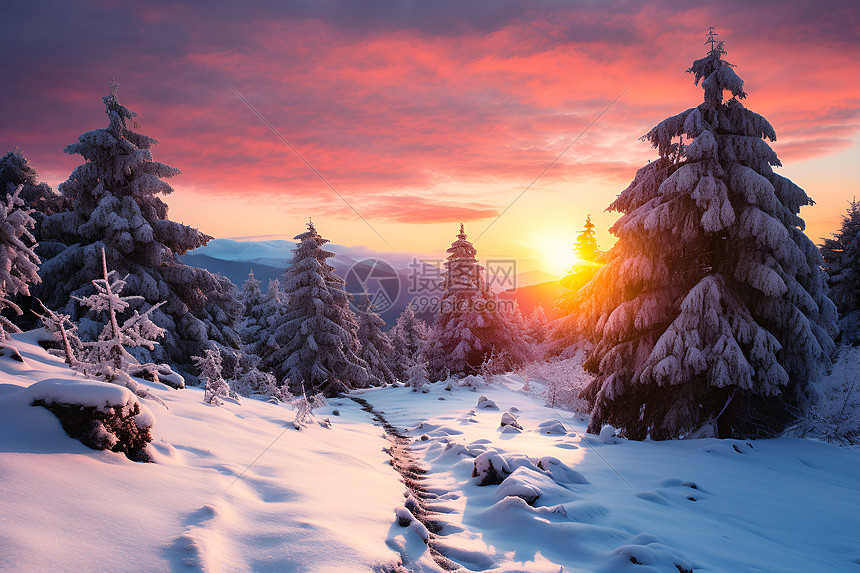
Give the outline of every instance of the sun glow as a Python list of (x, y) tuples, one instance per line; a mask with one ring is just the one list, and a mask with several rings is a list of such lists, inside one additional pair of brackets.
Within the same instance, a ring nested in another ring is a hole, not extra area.
[(557, 239), (546, 242), (546, 251), (544, 251), (542, 259), (546, 272), (559, 276), (563, 276), (570, 273), (573, 267), (584, 263), (577, 255), (573, 249), (574, 241), (571, 239)]

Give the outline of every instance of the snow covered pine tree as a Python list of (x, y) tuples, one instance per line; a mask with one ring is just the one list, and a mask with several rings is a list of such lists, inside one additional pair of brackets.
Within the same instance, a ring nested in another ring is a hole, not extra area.
[[(34, 225), (30, 209), (24, 209), (24, 202), (19, 196), (23, 187), (19, 185), (9, 194), (5, 194), (5, 202), (0, 198), (0, 309), (9, 308), (18, 315), (22, 314), (22, 309), (8, 298), (19, 294), (29, 296), (29, 285), (39, 283), (38, 266), (40, 261), (34, 252), (35, 240), (30, 231)], [(20, 332), (19, 328), (13, 324), (5, 317), (0, 316), (0, 344), (6, 337), (6, 332)]]
[(389, 367), (399, 381), (404, 381), (408, 380), (410, 368), (423, 359), (424, 347), (429, 334), (429, 330), (425, 322), (414, 314), (414, 310), (410, 302), (399, 316), (394, 327), (387, 333), (393, 349), (389, 362)]
[(526, 357), (527, 349), (523, 340), (517, 338), (506, 313), (502, 312), (500, 303), (494, 294), (487, 288), (483, 273), (483, 267), (477, 263), (475, 246), (469, 242), (462, 223), (457, 239), (447, 251), (449, 255), (443, 273), (443, 294), (437, 316), (429, 336), (426, 350), (431, 378), (438, 381), (447, 372), (453, 374), (475, 374), (485, 359), (493, 353), (506, 353), (512, 363), (521, 363)]
[(853, 346), (860, 345), (860, 203), (855, 198), (850, 204), (847, 213), (843, 218), (840, 230), (829, 239), (825, 239), (821, 251), (825, 262), (824, 266), (829, 278), (830, 294), (841, 316), (840, 325), (840, 334), (842, 342)]
[[(608, 255), (609, 261), (581, 291), (577, 299), (587, 332), (596, 346), (584, 365), (595, 377), (582, 394), (594, 405), (588, 430), (596, 434), (604, 423), (616, 426), (630, 439), (664, 439), (696, 435), (743, 436), (771, 436), (782, 430), (806, 400), (809, 385), (832, 351), (836, 312), (827, 295), (820, 253), (805, 235), (799, 207), (813, 203), (803, 190), (771, 169), (782, 164), (764, 139), (776, 140), (775, 131), (763, 117), (745, 109), (739, 100), (746, 97), (741, 79), (722, 57), (726, 52), (711, 29), (708, 39), (712, 49), (688, 70), (704, 90), (704, 103), (658, 124), (646, 136), (661, 156), (638, 171), (631, 185), (608, 208), (624, 213), (611, 230), (619, 239)], [(725, 90), (734, 97), (723, 103)]]
[(232, 329), (239, 306), (231, 304), (221, 309), (222, 303), (234, 299), (229, 291), (236, 289), (227, 279), (181, 263), (177, 255), (205, 244), (212, 238), (194, 229), (167, 219), (167, 205), (155, 195), (172, 193), (173, 188), (161, 179), (179, 174), (179, 170), (154, 161), (150, 150), (157, 140), (131, 130), (137, 116), (117, 101), (117, 84), (113, 81), (109, 94), (103, 98), (109, 121), (108, 127), (84, 133), (79, 142), (66, 146), (65, 153), (82, 155), (87, 162), (76, 168), (59, 190), (72, 201), (72, 210), (51, 215), (43, 221), (42, 239), (59, 243), (59, 254), (45, 261), (41, 270), (43, 284), (37, 292), (48, 307), (61, 310), (77, 320), (78, 310), (72, 296), (82, 298), (94, 292), (92, 280), (101, 277), (101, 249), (105, 248), (108, 266), (127, 278), (127, 290), (145, 300), (141, 307), (166, 302), (150, 316), (153, 322), (166, 330), (162, 343), (146, 356), (138, 356), (142, 361), (172, 363), (190, 367), (189, 357), (202, 354), (212, 340), (226, 346), (237, 346), (239, 338)]
[(16, 148), (0, 158), (0, 194), (12, 194), (19, 185), (23, 187), (19, 195), (23, 202), (24, 207), (45, 214), (57, 212), (65, 207), (63, 199), (51, 189), (47, 183), (37, 181), (37, 171), (29, 162), (20, 149)]
[(285, 276), (284, 289), (288, 298), (287, 311), (280, 324), (273, 325), (270, 332), (277, 348), (261, 361), (263, 368), (270, 371), (279, 379), (289, 378), (293, 395), (311, 395), (321, 392), (329, 397), (353, 388), (366, 386), (370, 380), (365, 363), (358, 355), (360, 351), (355, 316), (349, 308), (349, 294), (343, 289), (345, 281), (336, 275), (333, 267), (325, 261), (335, 255), (321, 247), (329, 241), (318, 234), (313, 224), (308, 222), (308, 231), (295, 237), (298, 243)]
[(387, 359), (393, 354), (394, 350), (387, 336), (380, 329), (385, 325), (385, 321), (375, 312), (370, 296), (365, 285), (365, 292), (357, 297), (356, 303), (358, 326), (357, 335), (361, 347), (360, 356), (366, 363), (368, 373), (371, 377), (371, 385), (393, 384), (397, 381), (388, 366)]

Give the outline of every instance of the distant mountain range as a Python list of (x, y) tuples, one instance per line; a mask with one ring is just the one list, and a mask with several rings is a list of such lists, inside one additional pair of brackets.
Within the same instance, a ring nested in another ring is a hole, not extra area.
[[(433, 303), (442, 294), (438, 288), (439, 270), (433, 263), (440, 261), (441, 257), (427, 258), (404, 252), (378, 252), (362, 247), (347, 247), (330, 243), (324, 246), (336, 256), (329, 260), (337, 274), (346, 280), (346, 290), (354, 294), (361, 293), (365, 283), (380, 315), (386, 322), (386, 329), (393, 325), (399, 315), (411, 301), (419, 308), (415, 313), (429, 323), (433, 321), (435, 310)], [(251, 270), (265, 292), (270, 279), (281, 279), (297, 243), (283, 240), (263, 241), (239, 241), (228, 239), (214, 239), (206, 245), (180, 256), (184, 263), (223, 275), (241, 288)], [(513, 275), (512, 269), (501, 263), (489, 277), (490, 284), (500, 287), (502, 299), (516, 298), (524, 314), (529, 314), (535, 305), (542, 304), (550, 317), (559, 282), (546, 272), (532, 271)]]

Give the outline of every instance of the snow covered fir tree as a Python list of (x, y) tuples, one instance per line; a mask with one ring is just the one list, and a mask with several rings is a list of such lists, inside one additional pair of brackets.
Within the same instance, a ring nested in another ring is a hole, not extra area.
[(429, 330), (425, 322), (415, 315), (413, 307), (410, 302), (401, 313), (393, 327), (389, 330), (388, 335), (392, 348), (392, 352), (389, 357), (389, 365), (390, 369), (398, 380), (404, 381), (408, 380), (410, 368), (423, 359), (424, 347), (429, 334)]
[(526, 358), (527, 350), (525, 342), (519, 338), (509, 315), (503, 311), (502, 305), (493, 292), (487, 287), (483, 268), (476, 259), (476, 248), (468, 241), (462, 223), (459, 233), (449, 249), (442, 280), (443, 294), (435, 321), (429, 335), (425, 351), (431, 378), (435, 380), (444, 379), (447, 374), (473, 374), (479, 371), (481, 364), (492, 355), (503, 355), (511, 367), (522, 362)]
[(34, 214), (49, 214), (63, 210), (66, 206), (62, 197), (53, 191), (47, 183), (38, 181), (38, 173), (20, 149), (16, 148), (0, 158), (0, 193), (7, 194), (13, 193), (18, 186), (22, 187), (19, 195), (25, 208), (34, 210)]
[[(34, 251), (35, 241), (31, 231), (35, 224), (31, 214), (32, 210), (24, 208), (24, 200), (19, 197), (23, 187), (19, 185), (4, 196), (0, 194), (0, 309), (12, 311), (16, 316), (23, 313), (21, 307), (10, 299), (18, 295), (29, 296), (30, 286), (39, 283), (38, 267), (40, 260)], [(5, 340), (6, 332), (20, 332), (20, 329), (5, 317), (0, 316), (0, 344)]]
[(774, 129), (763, 117), (745, 109), (740, 100), (746, 97), (743, 81), (724, 58), (725, 48), (712, 31), (707, 39), (711, 50), (688, 70), (704, 90), (704, 103), (658, 123), (645, 137), (657, 150), (660, 157), (639, 170), (634, 179), (609, 208), (623, 214), (611, 230), (619, 238), (596, 277), (578, 293), (576, 310), (594, 348), (584, 366), (596, 376), (583, 393), (593, 406), (589, 431), (597, 433), (605, 423), (618, 427), (626, 437), (662, 439), (696, 435), (743, 436), (772, 436), (784, 429), (807, 400), (808, 388), (833, 351), (836, 311), (828, 296), (820, 252), (804, 233), (800, 207), (813, 203), (803, 190), (771, 169), (782, 164), (765, 140), (776, 141)]
[(367, 366), (367, 371), (371, 378), (371, 385), (395, 384), (396, 379), (388, 365), (390, 356), (394, 353), (394, 349), (388, 337), (382, 330), (386, 322), (376, 313), (370, 295), (365, 288), (365, 292), (357, 296), (355, 302), (358, 326), (357, 335), (360, 345), (360, 356)]
[(241, 307), (235, 304), (235, 287), (225, 278), (181, 263), (177, 256), (207, 243), (211, 238), (195, 229), (169, 220), (167, 205), (156, 195), (172, 193), (173, 189), (163, 179), (179, 174), (179, 170), (153, 160), (151, 149), (158, 141), (132, 130), (137, 127), (136, 115), (117, 100), (118, 85), (114, 82), (103, 100), (109, 120), (108, 127), (84, 133), (78, 142), (67, 146), (65, 153), (81, 155), (87, 161), (75, 169), (59, 190), (71, 203), (71, 210), (54, 214), (44, 219), (42, 251), (52, 253), (41, 268), (42, 285), (37, 294), (51, 309), (61, 309), (75, 320), (81, 319), (74, 297), (84, 297), (93, 293), (92, 280), (101, 277), (101, 248), (105, 249), (108, 267), (127, 277), (126, 293), (142, 296), (138, 310), (142, 311), (164, 300), (164, 305), (151, 314), (152, 321), (166, 330), (164, 338), (154, 350), (139, 352), (142, 361), (170, 363), (190, 367), (190, 356), (200, 355), (214, 344), (237, 348), (240, 340), (234, 329)]
[(312, 222), (308, 222), (307, 231), (294, 237), (298, 242), (284, 277), (284, 291), (287, 297), (286, 311), (278, 323), (272, 325), (260, 335), (271, 341), (274, 350), (261, 360), (262, 368), (274, 374), (278, 380), (288, 379), (292, 392), (297, 395), (323, 393), (328, 396), (334, 396), (341, 392), (368, 385), (371, 379), (366, 369), (367, 365), (359, 356), (360, 346), (357, 336), (358, 327), (355, 316), (349, 306), (350, 296), (344, 289), (345, 281), (336, 275), (333, 267), (325, 261), (335, 255), (321, 247), (329, 241), (319, 235)]
[(835, 303), (840, 314), (840, 335), (842, 341), (853, 346), (860, 345), (860, 202), (853, 198), (843, 218), (840, 230), (830, 238), (824, 240), (821, 250), (824, 261), (824, 267), (827, 272), (831, 298)]
[(583, 228), (578, 234), (573, 250), (576, 256), (576, 262), (570, 269), (569, 273), (561, 279), (559, 286), (559, 296), (555, 304), (556, 309), (561, 318), (554, 326), (552, 337), (555, 341), (552, 346), (551, 353), (561, 353), (565, 347), (573, 343), (577, 336), (575, 308), (578, 291), (592, 279), (601, 265), (599, 261), (601, 254), (594, 229), (595, 225), (590, 221), (592, 216), (588, 215)]
[(578, 234), (574, 248), (578, 260), (587, 263), (595, 263), (600, 255), (600, 251), (598, 246), (598, 242), (594, 230), (595, 225), (591, 221), (590, 213), (587, 217), (583, 230)]

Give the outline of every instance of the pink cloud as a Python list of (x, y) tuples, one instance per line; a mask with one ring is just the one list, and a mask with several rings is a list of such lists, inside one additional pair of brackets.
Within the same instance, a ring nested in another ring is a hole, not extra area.
[[(375, 217), (406, 223), (471, 220), (495, 216), (501, 207), (485, 196), (449, 207), (458, 187), (487, 184), (518, 191), (526, 186), (633, 81), (634, 85), (540, 181), (544, 186), (600, 178), (624, 186), (654, 151), (635, 139), (664, 118), (700, 103), (701, 90), (683, 70), (704, 53), (702, 24), (715, 22), (750, 96), (745, 105), (772, 121), (780, 137), (775, 147), (785, 163), (843, 150), (858, 133), (855, 49), (833, 29), (839, 22), (827, 15), (791, 15), (792, 5), (779, 12), (738, 1), (718, 10), (675, 2), (631, 6), (541, 5), (491, 21), (477, 16), (455, 32), (441, 33), (429, 24), (389, 25), (356, 15), (367, 28), (313, 11), (303, 15), (268, 15), (251, 6), (248, 18), (234, 18), (230, 6), (217, 5), (205, 16), (182, 4), (171, 8), (170, 17), (143, 7), (138, 13), (141, 30), (158, 30), (167, 35), (163, 46), (134, 52), (86, 51), (75, 64), (38, 59), (51, 73), (32, 73), (16, 101), (0, 102), (5, 128), (0, 144), (21, 146), (37, 168), (50, 173), (68, 173), (81, 159), (63, 156), (60, 150), (82, 132), (106, 125), (100, 99), (113, 72), (121, 78), (120, 100), (141, 114), (142, 131), (163, 141), (154, 151), (155, 158), (184, 171), (172, 184), (207, 194), (245, 197), (248, 201), (326, 204), (335, 212), (349, 213), (338, 197), (234, 95), (221, 78), (227, 78), (342, 195)], [(766, 39), (748, 22), (765, 18), (777, 19), (780, 37)]]

